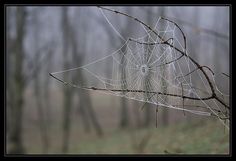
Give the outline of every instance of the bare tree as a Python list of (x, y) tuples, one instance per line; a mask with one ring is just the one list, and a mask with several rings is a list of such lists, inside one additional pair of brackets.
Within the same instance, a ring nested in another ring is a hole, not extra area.
[[(151, 125), (152, 117), (152, 111), (151, 104), (147, 103), (146, 105), (145, 103), (145, 112), (143, 126), (146, 127)], [(146, 91), (150, 91), (153, 88), (151, 83), (150, 82), (150, 78), (151, 72), (148, 72), (148, 73), (145, 78), (144, 83), (144, 88)], [(150, 58), (151, 60), (151, 53), (153, 49), (154, 46), (152, 45), (147, 45), (146, 48), (147, 54), (146, 52), (145, 59), (147, 60), (145, 60), (147, 63)], [(150, 17), (152, 17), (150, 13), (147, 13), (147, 23), (150, 24), (151, 24), (152, 18)], [(151, 94), (149, 93), (144, 93), (144, 97), (145, 97), (147, 101), (148, 100), (151, 98)], [(149, 41), (147, 37), (147, 42), (150, 41), (150, 39)]]
[[(121, 105), (120, 122), (120, 126), (121, 128), (125, 128), (128, 127), (129, 121), (128, 113), (127, 104), (127, 100), (126, 102), (125, 98), (121, 98)], [(127, 89), (126, 82), (126, 76), (125, 67), (127, 62), (125, 60), (125, 56), (127, 47), (125, 44), (125, 48), (124, 46), (122, 53), (123, 52), (121, 60), (121, 69), (120, 67), (121, 79), (125, 82), (122, 85), (121, 89)], [(122, 93), (125, 94), (125, 91)]]
[[(41, 88), (42, 83), (40, 75), (42, 70), (42, 68), (38, 68), (37, 73), (34, 78), (34, 89), (36, 101), (37, 111), (38, 109), (39, 126), (41, 134), (41, 136), (43, 144), (42, 149), (44, 153), (48, 152), (49, 143), (48, 134), (48, 129), (46, 121), (46, 113), (44, 109), (43, 98), (44, 100), (43, 93), (43, 88)], [(35, 29), (33, 35), (34, 33), (34, 41), (35, 55), (33, 60), (35, 61), (34, 64), (38, 64), (37, 63), (40, 59), (40, 55), (42, 55), (43, 54), (41, 49), (39, 47), (39, 41), (40, 43), (39, 37), (40, 29), (40, 25), (38, 17), (38, 12), (37, 8), (33, 11), (32, 16), (33, 14), (32, 22), (34, 29)]]
[[(172, 44), (168, 41), (170, 39), (164, 40), (166, 39), (159, 35), (157, 31), (156, 31), (151, 27), (139, 19), (130, 15), (129, 14), (103, 7), (98, 7), (103, 9), (115, 13), (113, 14), (118, 14), (122, 16), (128, 17), (133, 20), (137, 22), (141, 25), (148, 29), (160, 39), (160, 42), (154, 43), (144, 43), (136, 41), (137, 42), (141, 44), (152, 45), (160, 44), (164, 44), (170, 47), (181, 55), (178, 58), (166, 63), (164, 63), (164, 65), (168, 65), (169, 64), (177, 61), (183, 57), (187, 58), (194, 64), (195, 68), (195, 69), (183, 76), (185, 77), (191, 74), (196, 71), (200, 71), (203, 76), (206, 80), (211, 92), (210, 92), (209, 96), (198, 97), (194, 97), (188, 96), (183, 94), (183, 90), (182, 89), (182, 94), (175, 94), (166, 92), (154, 91), (137, 90), (125, 89), (106, 89), (91, 87), (87, 87), (87, 89), (98, 90), (108, 90), (116, 92), (128, 92), (149, 93), (153, 93), (153, 94), (166, 96), (178, 98), (182, 98), (183, 103), (185, 99), (192, 100), (200, 100), (200, 101), (213, 100), (217, 101), (220, 104), (226, 108), (224, 109), (230, 110), (230, 108), (226, 101), (220, 97), (218, 93), (216, 92), (216, 88), (214, 84), (210, 78), (210, 76), (206, 71), (206, 70), (210, 72), (214, 76), (214, 72), (207, 66), (203, 66), (199, 64), (196, 60), (186, 53), (186, 48), (187, 46), (186, 41), (186, 37), (183, 31), (179, 26), (178, 24), (173, 21), (163, 17), (161, 17), (161, 19), (170, 23), (171, 23), (177, 27), (181, 34), (183, 38), (183, 49), (180, 49)], [(211, 111), (209, 115), (216, 116), (220, 119), (221, 119), (225, 120), (230, 118), (228, 116), (224, 117), (220, 117), (220, 116), (212, 112)], [(135, 40), (130, 39), (130, 40), (135, 41)]]
[(131, 144), (133, 149), (135, 153), (140, 154), (144, 153), (147, 146), (151, 139), (151, 137), (153, 133), (150, 128), (146, 131), (147, 132), (143, 134), (139, 134), (138, 132), (131, 130), (130, 129), (131, 137)]
[[(12, 145), (11, 150), (10, 148), (9, 153), (13, 153), (16, 154), (20, 153), (24, 153), (24, 149), (22, 141), (22, 123), (23, 113), (24, 97), (23, 99), (25, 86), (24, 79), (23, 70), (24, 59), (25, 53), (23, 45), (24, 41), (26, 27), (26, 21), (27, 13), (25, 7), (17, 7), (16, 10), (15, 14), (16, 20), (16, 37), (13, 43), (13, 48), (11, 61), (14, 62), (14, 67), (9, 67), (12, 68), (13, 73), (12, 78), (7, 77), (9, 80), (13, 79), (13, 82), (9, 81), (11, 87), (9, 90), (11, 97), (12, 101), (11, 110), (8, 116), (11, 118), (9, 133), (9, 140)], [(11, 9), (13, 8), (8, 8)]]
[[(167, 93), (167, 87), (168, 89), (167, 85), (168, 85), (166, 81), (167, 74), (166, 71), (166, 66), (161, 66), (160, 69), (161, 74), (162, 72), (161, 76), (162, 75), (161, 83), (162, 91), (166, 93)], [(164, 126), (168, 125), (169, 119), (169, 115), (168, 110), (164, 108), (162, 112), (162, 122), (163, 126)], [(164, 7), (160, 7), (159, 9), (160, 15), (163, 15), (164, 17), (165, 13), (165, 9)], [(166, 96), (165, 95), (163, 99), (166, 103), (168, 101), (168, 97)], [(162, 63), (167, 63), (166, 60), (166, 59), (161, 60), (164, 62)], [(161, 24), (162, 26), (164, 25), (162, 24)]]
[[(147, 29), (159, 38), (160, 42), (148, 43), (144, 43), (136, 41), (138, 43), (146, 45), (152, 45), (163, 44), (171, 48), (175, 51), (180, 55), (178, 58), (166, 63), (162, 64), (164, 66), (168, 65), (181, 59), (181, 58), (185, 58), (189, 60), (193, 65), (195, 69), (194, 69), (182, 77), (186, 77), (196, 71), (198, 71), (202, 74), (205, 79), (210, 91), (207, 96), (198, 97), (194, 97), (187, 95), (183, 92), (183, 87), (182, 89), (182, 93), (172, 93), (164, 90), (158, 91), (153, 91), (139, 90), (123, 88), (119, 89), (95, 88), (97, 87), (83, 87), (83, 89), (97, 90), (102, 91), (106, 91), (121, 92), (126, 93), (130, 92), (139, 93), (149, 93), (155, 95), (167, 96), (171, 98), (182, 99), (183, 101), (183, 108), (184, 106), (184, 100), (208, 101), (214, 100), (216, 101), (227, 109), (229, 110), (230, 108), (227, 102), (222, 99), (217, 92), (216, 86), (215, 86), (213, 82), (210, 78), (211, 76), (210, 74), (214, 75), (214, 72), (207, 66), (203, 66), (199, 64), (196, 60), (186, 53), (186, 37), (183, 31), (179, 26), (178, 24), (173, 21), (163, 17), (161, 17), (161, 20), (165, 21), (175, 26), (175, 27), (179, 32), (183, 39), (183, 43), (181, 48), (178, 47), (169, 42), (167, 38), (167, 40), (163, 37), (155, 30), (151, 27), (139, 19), (128, 14), (115, 10), (103, 7), (99, 7), (105, 10), (106, 10), (129, 18), (135, 21)], [(210, 115), (220, 117), (211, 111), (209, 112), (202, 112), (202, 114)], [(228, 119), (228, 117), (226, 118), (219, 118), (222, 119)], [(209, 109), (206, 106), (205, 109)], [(187, 111), (191, 112), (193, 111), (189, 110)], [(122, 64), (125, 66), (125, 63)], [(213, 109), (211, 110), (215, 110), (217, 109)], [(62, 82), (64, 81), (59, 80)], [(134, 41), (136, 40), (131, 40)], [(125, 51), (124, 49), (123, 52)], [(161, 85), (164, 86), (166, 85)]]
[[(45, 79), (43, 81), (44, 89), (43, 87), (42, 95), (44, 102), (43, 100), (44, 105), (45, 117), (46, 131), (45, 140), (46, 138), (48, 139), (44, 141), (44, 144), (47, 148), (48, 150), (50, 147), (50, 131), (52, 123), (52, 110), (51, 106), (52, 106), (51, 102), (50, 87), (50, 77), (45, 77)], [(50, 72), (50, 68), (52, 64), (52, 62), (53, 48), (49, 49), (47, 59), (46, 70), (47, 72), (44, 73), (48, 73)]]
[[(95, 112), (92, 106), (92, 105), (89, 93), (86, 91), (80, 89), (78, 90), (79, 102), (79, 108), (82, 115), (81, 115), (83, 119), (84, 125), (85, 130), (89, 131), (92, 124), (98, 136), (102, 136), (103, 135), (103, 131), (100, 124), (98, 120)], [(79, 36), (82, 37), (82, 41), (77, 44), (77, 40), (75, 34), (75, 28), (71, 26), (70, 30), (72, 34), (70, 36), (72, 44), (72, 48), (73, 58), (74, 62), (73, 63), (77, 66), (81, 65), (83, 61), (83, 55), (86, 55), (87, 43), (87, 35), (83, 34), (88, 32), (86, 32), (89, 25), (87, 23), (80, 21), (83, 29), (83, 32), (79, 33)], [(74, 78), (74, 80), (75, 82), (79, 80), (81, 82), (83, 82), (84, 77), (83, 75), (79, 70)], [(79, 13), (75, 16), (80, 15), (81, 12), (77, 12)]]
[[(127, 103), (127, 100), (125, 98), (121, 98), (121, 103), (120, 120), (120, 128), (127, 128), (129, 125), (130, 124), (129, 115)], [(126, 74), (125, 68), (127, 61), (126, 63), (125, 55), (127, 51), (127, 45), (126, 45), (120, 50), (122, 51), (121, 58), (121, 63), (122, 65), (120, 66), (121, 80), (123, 80), (124, 81), (122, 87), (120, 88), (124, 89), (127, 89), (126, 82), (127, 81), (126, 78), (127, 77)], [(128, 22), (127, 20), (126, 25), (122, 31), (121, 30), (121, 35), (126, 35), (127, 38), (129, 34), (130, 36), (131, 30), (131, 24), (129, 20)], [(127, 7), (126, 11), (128, 14), (132, 13), (132, 9), (130, 8), (128, 9)], [(125, 40), (121, 39), (119, 39), (123, 42)], [(123, 95), (125, 92), (124, 90)]]
[[(24, 131), (20, 130), (17, 132), (16, 126), (22, 126), (23, 116), (15, 116), (18, 115), (23, 115), (24, 103), (24, 92), (26, 88), (30, 85), (31, 81), (35, 81), (35, 88), (36, 102), (38, 111), (40, 132), (42, 137), (44, 147), (43, 150), (47, 150), (47, 148), (49, 141), (47, 137), (46, 126), (45, 122), (43, 121), (45, 116), (43, 108), (42, 91), (40, 78), (39, 76), (41, 72), (42, 64), (46, 65), (48, 61), (46, 60), (47, 50), (51, 43), (49, 43), (43, 46), (38, 45), (39, 41), (37, 33), (39, 30), (40, 24), (38, 27), (36, 24), (35, 32), (33, 32), (36, 41), (31, 43), (36, 46), (32, 46), (33, 52), (35, 56), (30, 57), (27, 53), (26, 49), (24, 49), (24, 44), (25, 40), (28, 35), (29, 31), (26, 27), (35, 28), (34, 23), (38, 23), (37, 15), (36, 10), (31, 10), (25, 7), (8, 7), (7, 10), (7, 24), (9, 25), (7, 29), (7, 81), (8, 79), (7, 88), (7, 99), (9, 102), (7, 106), (8, 131), (9, 137), (10, 142), (16, 137), (18, 143), (18, 138), (19, 139)], [(15, 151), (18, 153), (18, 149), (23, 144), (21, 140), (17, 149), (15, 149), (14, 149), (16, 143), (10, 143), (11, 144), (13, 148), (10, 148), (10, 152)], [(16, 29), (16, 36), (10, 36), (10, 34)], [(27, 15), (31, 13), (36, 14), (31, 17)], [(19, 152), (19, 153), (23, 153), (25, 151)], [(12, 22), (9, 24), (10, 20)], [(13, 138), (11, 141), (11, 136)]]
[[(69, 140), (70, 132), (71, 120), (70, 116), (72, 104), (72, 94), (73, 90), (70, 88), (65, 87), (63, 88), (64, 96), (64, 104), (63, 109), (64, 107), (63, 116), (63, 135), (62, 152), (66, 153), (68, 152)], [(69, 39), (70, 33), (69, 21), (68, 16), (68, 8), (66, 7), (62, 7), (61, 23), (62, 27), (63, 41), (62, 40), (63, 46), (63, 58), (64, 64), (63, 62), (64, 69), (68, 69), (71, 62), (70, 58), (69, 49), (70, 37)], [(63, 79), (68, 79), (69, 76), (68, 73), (64, 73), (63, 77), (65, 78)]]
[[(203, 28), (199, 26), (195, 25), (198, 23), (192, 23), (187, 21), (180, 18), (178, 17), (181, 17), (181, 13), (180, 15), (179, 12), (176, 12), (174, 13), (175, 17), (168, 17), (170, 16), (166, 17), (166, 18), (170, 19), (181, 25), (183, 25), (192, 29), (197, 33), (201, 33), (215, 37), (222, 38), (220, 39), (228, 40), (229, 36), (223, 33), (218, 32), (214, 30), (207, 28)], [(152, 11), (147, 8), (142, 8), (144, 12), (147, 12), (153, 15), (154, 17), (156, 14), (156, 13)], [(195, 15), (196, 17), (199, 15)], [(198, 8), (195, 9), (198, 10)], [(159, 15), (162, 16), (164, 15)]]

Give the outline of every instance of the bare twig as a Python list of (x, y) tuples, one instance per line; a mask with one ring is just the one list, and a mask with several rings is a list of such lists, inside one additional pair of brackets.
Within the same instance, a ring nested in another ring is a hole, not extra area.
[(160, 18), (167, 21), (168, 21), (172, 23), (181, 31), (184, 41), (184, 52), (186, 55), (186, 47), (187, 49), (186, 41), (186, 37), (184, 33), (177, 23), (176, 23), (173, 21), (163, 17)]
[[(182, 94), (182, 95), (175, 94), (162, 92), (151, 91), (137, 90), (123, 89), (125, 90), (117, 89), (108, 89), (104, 88), (88, 87), (80, 87), (64, 81), (59, 78), (58, 78), (51, 73), (49, 73), (50, 76), (62, 83), (66, 85), (70, 85), (76, 88), (84, 89), (89, 90), (105, 91), (120, 92), (127, 92), (133, 93), (131, 92), (138, 93), (149, 93), (153, 94), (149, 99), (153, 97), (155, 95), (164, 95), (169, 96), (182, 98), (184, 101), (184, 99), (197, 100), (209, 100), (214, 99), (216, 98), (212, 96), (208, 97), (204, 97), (200, 98), (191, 97), (183, 95), (183, 91)], [(214, 110), (218, 112), (222, 112), (217, 110), (213, 108), (211, 109)], [(190, 105), (184, 105), (184, 103), (183, 102), (183, 107), (186, 106), (192, 106)], [(211, 113), (212, 116), (216, 116), (215, 114)], [(142, 107), (143, 109), (143, 106), (147, 103), (146, 101)], [(194, 107), (203, 107), (201, 106), (197, 106), (197, 105)], [(156, 109), (156, 112), (158, 112), (158, 109)], [(229, 117), (225, 117), (224, 119), (228, 118)], [(179, 106), (177, 105), (172, 105), (175, 106)], [(157, 124), (157, 120), (156, 121), (156, 126)], [(222, 117), (217, 116), (220, 118)], [(155, 118), (157, 119), (157, 117)]]
[(205, 66), (200, 66), (202, 67), (198, 67), (190, 72), (183, 76), (180, 76), (176, 78), (185, 77), (200, 69), (201, 68), (205, 67), (206, 68), (210, 71), (211, 71), (211, 72), (214, 76), (214, 73), (209, 67)]
[(66, 85), (69, 84), (67, 82), (63, 81), (63, 80), (58, 78), (52, 74), (50, 72), (49, 74), (50, 76), (62, 83)]
[(221, 73), (224, 75), (228, 77), (231, 77), (227, 74), (225, 73)]
[(184, 94), (183, 96), (181, 95), (169, 93), (162, 92), (150, 91), (138, 90), (122, 89), (124, 90), (120, 89), (110, 89), (104, 88), (88, 87), (82, 87), (74, 85), (70, 83), (66, 82), (59, 78), (58, 78), (51, 73), (48, 74), (51, 76), (62, 83), (66, 85), (70, 85), (76, 88), (91, 90), (104, 91), (120, 92), (133, 93), (144, 93), (157, 94), (175, 97), (178, 97), (186, 99), (197, 100), (209, 100), (214, 98), (213, 96), (198, 98), (186, 96)]
[(170, 64), (177, 61), (183, 57), (183, 55), (181, 55), (181, 56), (169, 62), (156, 66), (156, 67), (160, 67), (161, 66)]
[(222, 120), (227, 120), (231, 118), (229, 117), (221, 117), (223, 116), (216, 115), (213, 113), (211, 113), (211, 115), (217, 117)]
[[(190, 27), (195, 30), (199, 32), (203, 32), (203, 33), (218, 37), (223, 39), (228, 40), (229, 38), (229, 36), (225, 34), (219, 32), (206, 28), (204, 28), (197, 26), (196, 25), (184, 20), (175, 18), (173, 17), (168, 17), (168, 19), (171, 19), (180, 24), (182, 24)], [(156, 13), (155, 13), (149, 9), (145, 8), (142, 7), (142, 9), (146, 12), (150, 13), (154, 15), (156, 15)]]
[[(150, 96), (147, 100), (148, 101), (155, 95), (157, 94), (155, 92), (154, 94)], [(145, 106), (147, 102), (146, 101), (143, 105), (142, 107), (141, 105), (141, 109), (142, 111)]]
[(135, 42), (142, 45), (153, 45), (164, 44), (170, 40), (173, 40), (173, 38), (170, 38), (165, 41), (161, 42), (163, 41), (159, 42), (141, 42), (136, 40), (132, 38), (130, 38), (127, 40)]
[[(184, 99), (183, 95), (184, 97), (184, 92), (182, 83), (181, 82), (182, 93), (183, 103), (182, 101), (183, 107), (184, 110)], [(183, 110), (184, 115), (185, 115), (185, 111)]]
[[(186, 105), (185, 103), (185, 107), (195, 107), (208, 109), (204, 106), (196, 105)], [(211, 110), (213, 110), (219, 113), (223, 111), (221, 111), (220, 110), (213, 108), (211, 108)], [(173, 105), (171, 106), (181, 106), (183, 105), (179, 105), (177, 104), (175, 105), (175, 104)]]
[[(164, 42), (151, 42), (153, 43), (145, 42), (141, 42), (131, 38), (129, 38), (129, 41), (131, 41), (135, 42), (139, 44), (149, 45), (153, 45), (164, 44), (170, 40), (173, 40), (173, 38), (170, 38), (168, 39)], [(170, 64), (179, 60), (180, 59), (185, 55), (181, 54), (179, 57), (169, 62), (167, 62), (157, 66), (155, 67), (158, 67)]]
[(158, 121), (158, 107), (156, 107), (156, 127), (157, 129)]
[[(166, 44), (174, 49), (193, 62), (196, 66), (202, 72), (208, 83), (210, 87), (211, 91), (212, 92), (210, 97), (207, 97), (207, 99), (214, 99), (216, 100), (224, 106), (229, 109), (229, 106), (222, 100), (216, 94), (215, 89), (212, 82), (207, 74), (200, 64), (196, 61), (190, 56), (186, 53), (186, 37), (184, 33), (177, 23), (176, 23), (173, 21), (163, 17), (160, 18), (162, 19), (172, 23), (179, 29), (182, 34), (184, 41), (184, 49), (183, 51), (169, 43), (169, 42), (163, 39), (155, 30), (145, 23), (137, 18), (129, 15), (125, 13), (115, 10), (99, 6), (99, 8), (118, 14), (128, 17), (139, 23), (150, 30), (151, 31), (160, 39), (163, 44)], [(211, 68), (205, 67), (208, 68), (213, 74), (212, 70), (209, 69)], [(196, 100), (195, 97), (194, 99)], [(200, 100), (202, 100), (201, 98)]]
[[(214, 76), (214, 72), (209, 67), (201, 65), (190, 56), (186, 53), (187, 44), (186, 41), (186, 37), (184, 33), (178, 24), (173, 21), (163, 17), (160, 18), (164, 20), (174, 24), (179, 30), (183, 36), (184, 46), (182, 50), (173, 45), (174, 44), (168, 41), (174, 38), (169, 38), (168, 40), (164, 40), (155, 30), (145, 23), (137, 18), (129, 15), (125, 13), (103, 7), (99, 7), (99, 8), (121, 15), (125, 16), (132, 19), (151, 31), (160, 39), (160, 42), (149, 43), (147, 42), (140, 42), (134, 39), (128, 39), (131, 41), (137, 42), (137, 43), (146, 45), (150, 45), (165, 44), (167, 45), (181, 54), (180, 57), (177, 58), (171, 61), (160, 65), (166, 65), (177, 61), (183, 57), (185, 57), (189, 59), (196, 67), (197, 68), (183, 76), (181, 77), (185, 77), (189, 75), (198, 70), (200, 70), (206, 79), (211, 91), (207, 97), (197, 97), (199, 98), (184, 95), (183, 87), (181, 83), (182, 90), (182, 94), (166, 93), (167, 92), (151, 91), (138, 90), (124, 89), (109, 89), (105, 88), (87, 87), (80, 87), (64, 81), (58, 78), (54, 75), (51, 73), (49, 73), (53, 78), (66, 85), (70, 85), (77, 88), (85, 89), (90, 90), (105, 91), (120, 92), (124, 92), (129, 93), (127, 92), (142, 93), (146, 93), (153, 94), (151, 98), (155, 95), (163, 95), (173, 97), (178, 97), (183, 99), (183, 112), (184, 110), (184, 106), (190, 106), (184, 104), (184, 99), (197, 100), (211, 100), (213, 99), (217, 101), (225, 107), (225, 108), (230, 109), (229, 105), (223, 100), (218, 96), (216, 95), (215, 88), (213, 85), (214, 84), (207, 73), (203, 68), (207, 68)], [(221, 119), (227, 119), (230, 117), (220, 117), (216, 115), (211, 113), (213, 115), (211, 116), (216, 116)], [(223, 74), (228, 77), (229, 77), (226, 73), (221, 73)], [(156, 108), (156, 116), (157, 114), (158, 108), (157, 110)], [(157, 120), (156, 121), (156, 127), (157, 125)], [(143, 108), (146, 103), (145, 103), (142, 108)], [(156, 118), (157, 119), (157, 115)]]

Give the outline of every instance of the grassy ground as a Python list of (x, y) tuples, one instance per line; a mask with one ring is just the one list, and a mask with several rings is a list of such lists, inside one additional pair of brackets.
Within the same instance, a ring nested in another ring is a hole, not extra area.
[[(107, 133), (102, 137), (98, 137), (94, 134), (83, 134), (80, 132), (76, 132), (74, 131), (71, 137), (69, 154), (135, 154), (139, 153), (148, 154), (229, 154), (229, 132), (223, 128), (218, 121), (212, 120), (205, 122), (201, 121), (195, 122), (190, 122), (182, 123), (175, 125), (171, 125), (167, 127), (156, 127), (154, 126), (148, 129), (144, 129), (134, 130), (131, 129), (127, 130), (117, 130)], [(37, 138), (35, 134), (34, 137), (28, 140), (34, 139), (34, 144), (28, 143), (27, 150), (29, 154), (41, 153), (40, 139), (37, 141), (33, 138)], [(49, 153), (58, 154), (60, 153), (60, 139), (59, 132), (55, 132), (55, 135), (53, 136), (54, 142)], [(140, 142), (147, 134), (147, 133), (151, 134), (147, 143), (141, 150), (134, 149), (134, 144)]]
[[(183, 120), (179, 122), (172, 120), (171, 124), (165, 127), (158, 126), (156, 129), (155, 124), (155, 120), (153, 120), (153, 125), (148, 129), (134, 129), (122, 130), (118, 129), (119, 107), (114, 105), (120, 101), (118, 98), (106, 99), (111, 101), (107, 101), (99, 97), (95, 97), (94, 106), (96, 105), (95, 110), (104, 131), (104, 137), (99, 137), (95, 135), (93, 128), (90, 133), (85, 133), (82, 124), (81, 117), (74, 110), (71, 115), (72, 121), (70, 136), (69, 154), (133, 154), (137, 153), (154, 154), (229, 154), (229, 133), (218, 120), (203, 117), (203, 118), (192, 115), (190, 121), (184, 117), (182, 111), (179, 112)], [(24, 145), (28, 154), (43, 154), (41, 137), (38, 125), (37, 114), (32, 112), (33, 104), (31, 107), (31, 113), (26, 113), (28, 120), (25, 121), (24, 136)], [(58, 104), (55, 109), (51, 118), (52, 120), (50, 128), (50, 145), (48, 153), (53, 154), (61, 154), (62, 136), (61, 126), (62, 122), (61, 108)], [(139, 149), (135, 148), (135, 143), (139, 143), (149, 131), (151, 135), (146, 145)], [(177, 117), (178, 112), (176, 112), (170, 117)], [(60, 101), (53, 101), (59, 104), (60, 104)], [(141, 113), (140, 109), (138, 112)], [(134, 108), (138, 110), (135, 106)]]
[(74, 145), (71, 150), (71, 153), (75, 153), (92, 154), (96, 153), (98, 154), (102, 153), (119, 154), (128, 154), (139, 153), (133, 147), (134, 139), (140, 140), (144, 137), (146, 133), (150, 132), (151, 136), (148, 142), (143, 151), (143, 153), (150, 154), (164, 154), (168, 153), (173, 154), (229, 154), (229, 132), (226, 131), (220, 126), (213, 121), (207, 121), (209, 122), (187, 123), (183, 123), (176, 126), (171, 126), (164, 128), (159, 127), (157, 128), (153, 127), (150, 129), (142, 129), (135, 132), (136, 136), (129, 131), (116, 132), (112, 133), (104, 138), (81, 141), (79, 145)]

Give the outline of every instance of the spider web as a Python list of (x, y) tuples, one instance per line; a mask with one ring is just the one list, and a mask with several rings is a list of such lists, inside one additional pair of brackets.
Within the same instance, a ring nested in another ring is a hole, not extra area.
[[(118, 49), (112, 53), (104, 57), (83, 66), (52, 73), (69, 85), (73, 87), (91, 90), (97, 90), (103, 93), (117, 96), (158, 105), (159, 107), (170, 108), (184, 111), (199, 115), (210, 116), (213, 114), (218, 117), (225, 114), (217, 111), (222, 111), (222, 107), (219, 106), (216, 101), (193, 100), (183, 99), (182, 96), (196, 98), (201, 98), (209, 96), (211, 92), (209, 87), (207, 86), (206, 81), (199, 71), (194, 72), (188, 75), (196, 66), (186, 57), (181, 57), (181, 54), (177, 52), (173, 48), (166, 44), (149, 30), (142, 26), (145, 32), (145, 35), (139, 38), (131, 38), (125, 39), (115, 28), (102, 11), (102, 14), (118, 36), (124, 40), (123, 45)], [(159, 18), (155, 24), (154, 29), (162, 39), (166, 40), (172, 45), (183, 50), (185, 50), (181, 43), (180, 33), (177, 27), (172, 23)], [(205, 88), (203, 90), (194, 86), (192, 79), (194, 74), (199, 78), (198, 85)], [(61, 74), (66, 72), (71, 76), (67, 78), (63, 78)], [(221, 121), (226, 127), (228, 127), (225, 122)], [(77, 76), (81, 77), (78, 79), (73, 79)], [(109, 70), (105, 69), (110, 68), (110, 72), (104, 72)], [(218, 109), (211, 108), (212, 105)]]

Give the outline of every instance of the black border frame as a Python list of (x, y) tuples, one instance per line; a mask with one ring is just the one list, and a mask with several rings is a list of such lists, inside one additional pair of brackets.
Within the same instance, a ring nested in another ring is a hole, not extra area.
[[(4, 14), (3, 15), (4, 25), (3, 29), (4, 35), (3, 39), (4, 43), (4, 49), (3, 47), (4, 57), (3, 62), (4, 68), (1, 69), (3, 69), (4, 77), (4, 86), (2, 91), (4, 91), (3, 95), (4, 97), (4, 101), (3, 99), (4, 104), (3, 113), (4, 116), (1, 118), (4, 118), (3, 125), (4, 129), (3, 131), (4, 141), (3, 156), (6, 157), (61, 157), (115, 157), (148, 157), (165, 157), (163, 158), (170, 157), (175, 157), (173, 158), (180, 157), (216, 157), (220, 158), (225, 157), (231, 158), (233, 154), (232, 144), (232, 133), (233, 129), (232, 122), (233, 121), (232, 116), (232, 111), (233, 113), (232, 107), (230, 111), (231, 118), (230, 121), (230, 148), (229, 155), (215, 155), (217, 154), (211, 155), (177, 155), (135, 155), (130, 154), (126, 155), (121, 154), (117, 155), (109, 154), (94, 155), (80, 154), (76, 155), (64, 154), (13, 154), (7, 154), (6, 151), (6, 138), (5, 134), (6, 128), (6, 104), (5, 100), (6, 100), (5, 96), (6, 86), (6, 73), (5, 75), (6, 67), (6, 47), (6, 32), (5, 34), (6, 26), (6, 7), (9, 6), (96, 6), (97, 4), (96, 3), (88, 4), (65, 4), (65, 2), (60, 4), (58, 3), (42, 4), (38, 3), (38, 0), (37, 0), (35, 4), (32, 4), (26, 1), (25, 4), (16, 4), (20, 2), (13, 3), (15, 2), (10, 1), (1, 6), (3, 10)], [(230, 58), (229, 62), (230, 68), (230, 106), (231, 108), (233, 103), (232, 96), (232, 39), (232, 4), (226, 3), (221, 3), (214, 1), (216, 3), (212, 4), (209, 3), (205, 4), (193, 4), (185, 3), (187, 4), (181, 3), (176, 4), (170, 3), (171, 4), (166, 3), (158, 4), (109, 4), (103, 3), (99, 4), (99, 5), (108, 6), (148, 6), (152, 5), (159, 6), (229, 6), (229, 23), (230, 21), (229, 29), (230, 33), (229, 37), (230, 53)]]

